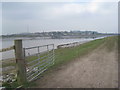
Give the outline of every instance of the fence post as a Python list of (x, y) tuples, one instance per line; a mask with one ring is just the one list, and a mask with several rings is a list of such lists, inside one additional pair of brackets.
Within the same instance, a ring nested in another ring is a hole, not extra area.
[(17, 76), (17, 80), (18, 84), (23, 85), (27, 83), (26, 75), (26, 71), (25, 62), (23, 49), (22, 44), (22, 40), (20, 39), (18, 40), (16, 40), (14, 41), (15, 45), (15, 52), (16, 62)]

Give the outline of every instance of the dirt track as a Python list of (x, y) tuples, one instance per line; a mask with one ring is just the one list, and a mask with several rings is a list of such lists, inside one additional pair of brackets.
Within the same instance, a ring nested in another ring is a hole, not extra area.
[(111, 52), (106, 49), (101, 46), (102, 47), (100, 47), (93, 51), (89, 54), (81, 58), (74, 60), (66, 65), (63, 66), (58, 68), (58, 69), (54, 71), (48, 75), (46, 75), (42, 78), (41, 79), (36, 81), (38, 85), (37, 87), (42, 88), (113, 88), (118, 87), (118, 63), (117, 50), (115, 47)]

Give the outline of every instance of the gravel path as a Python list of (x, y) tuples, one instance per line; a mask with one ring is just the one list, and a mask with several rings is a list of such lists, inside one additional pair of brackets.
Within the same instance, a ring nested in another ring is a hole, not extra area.
[(41, 79), (36, 81), (38, 85), (37, 87), (40, 88), (117, 88), (118, 86), (118, 64), (117, 49), (113, 49), (111, 52), (104, 48), (100, 47), (93, 51), (89, 54), (81, 58), (74, 60), (68, 64), (60, 67), (56, 70), (55, 70), (51, 73), (47, 75), (46, 75), (42, 78)]

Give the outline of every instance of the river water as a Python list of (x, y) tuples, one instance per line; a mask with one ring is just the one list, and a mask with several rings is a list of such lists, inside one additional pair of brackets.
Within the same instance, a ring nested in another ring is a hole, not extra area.
[[(56, 49), (58, 45), (70, 43), (77, 42), (81, 42), (82, 43), (87, 42), (92, 40), (96, 40), (92, 38), (88, 38), (84, 39), (86, 38), (78, 39), (47, 39), (33, 38), (35, 39), (27, 38), (2, 38), (2, 41), (1, 39), (0, 43), (2, 43), (2, 47), (0, 49), (2, 48), (6, 48), (10, 46), (14, 45), (14, 40), (17, 39), (23, 39), (23, 43), (22, 41), (23, 45), (24, 48), (38, 46), (50, 44), (54, 44), (55, 45), (55, 49)], [(0, 53), (2, 57), (1, 56), (0, 61), (2, 59), (6, 59), (15, 57), (14, 52), (14, 50), (9, 50), (11, 51), (8, 51)], [(96, 39), (98, 39), (97, 37)]]

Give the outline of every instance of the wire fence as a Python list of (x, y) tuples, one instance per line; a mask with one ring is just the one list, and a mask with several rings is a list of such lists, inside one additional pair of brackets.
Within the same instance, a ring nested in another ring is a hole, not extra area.
[(9, 46), (11, 47), (1, 49), (0, 52), (5, 52), (6, 51), (13, 50), (15, 46)]
[[(0, 77), (0, 82), (3, 83), (7, 82), (10, 83), (16, 81), (16, 79), (15, 79), (17, 75), (16, 76), (17, 72), (16, 74), (15, 63), (15, 58), (7, 58), (3, 60), (1, 58), (0, 63), (2, 64), (0, 68), (1, 68)], [(15, 49), (15, 48), (14, 44), (13, 46), (9, 46), (11, 47), (1, 49), (0, 52), (1, 54), (5, 52), (8, 52)]]

